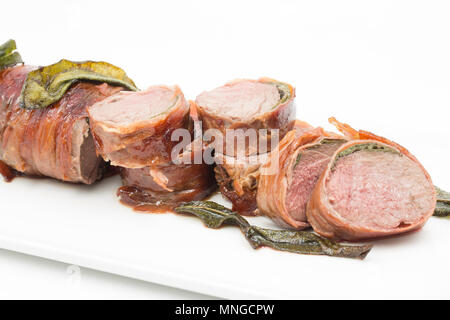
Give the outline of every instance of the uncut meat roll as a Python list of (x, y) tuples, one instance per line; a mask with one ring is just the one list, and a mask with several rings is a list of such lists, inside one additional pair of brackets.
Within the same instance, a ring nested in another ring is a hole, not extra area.
[(97, 156), (93, 138), (90, 132), (86, 108), (123, 89), (105, 84), (98, 85), (93, 83), (81, 82), (74, 84), (59, 101), (46, 108), (29, 110), (20, 107), (19, 97), (28, 73), (38, 68), (30, 66), (18, 66), (0, 71), (0, 160), (19, 172), (29, 175), (38, 176), (46, 176), (65, 181), (72, 182), (90, 184), (102, 177), (104, 163), (101, 158)]
[[(222, 154), (216, 152), (215, 157), (216, 167), (214, 168), (215, 176), (221, 192), (223, 196), (231, 202), (233, 206), (233, 210), (242, 215), (254, 216), (258, 214), (258, 211), (256, 198), (260, 173), (260, 167), (266, 162), (270, 155), (270, 152), (262, 154), (253, 155), (242, 157), (235, 157)], [(299, 135), (314, 129), (309, 123), (297, 120), (289, 124), (289, 128), (295, 130), (295, 134)]]
[[(276, 145), (271, 145), (272, 137), (271, 129), (279, 129), (279, 139), (288, 131), (288, 126), (295, 116), (295, 109), (293, 103), (295, 95), (295, 89), (290, 85), (266, 78), (257, 80), (236, 80), (216, 89), (202, 93), (196, 99), (196, 107), (206, 130), (211, 129), (219, 130), (223, 138), (217, 141), (215, 146), (219, 153), (233, 156), (240, 155), (249, 155), (268, 152)], [(240, 145), (236, 138), (226, 134), (228, 129), (235, 130), (240, 128), (245, 145)], [(267, 133), (259, 130), (266, 129)]]
[(335, 134), (325, 132), (321, 127), (311, 130), (302, 132), (290, 131), (283, 139), (277, 148), (273, 150), (267, 162), (262, 166), (261, 170), (268, 170), (267, 174), (261, 174), (258, 185), (257, 202), (260, 214), (268, 216), (282, 226), (297, 229), (302, 229), (309, 226), (306, 217), (306, 207), (314, 187), (334, 152), (347, 140), (343, 137)]
[(172, 148), (177, 145), (179, 141), (172, 141), (171, 137), (174, 130), (186, 127), (188, 123), (189, 105), (186, 101), (183, 94), (178, 86), (153, 86), (144, 91), (134, 92), (122, 92), (90, 107), (88, 111), (92, 130), (98, 151), (106, 161), (110, 161), (113, 165), (131, 168), (139, 168), (167, 163), (171, 158)]
[(337, 150), (322, 175), (314, 190), (307, 208), (307, 218), (316, 232), (327, 237), (352, 241), (362, 239), (388, 236), (416, 230), (422, 227), (434, 211), (436, 203), (436, 192), (430, 177), (428, 173), (416, 158), (405, 148), (387, 139), (363, 130), (357, 131), (346, 124), (341, 123), (330, 117), (330, 122), (349, 138), (356, 140), (346, 143)]

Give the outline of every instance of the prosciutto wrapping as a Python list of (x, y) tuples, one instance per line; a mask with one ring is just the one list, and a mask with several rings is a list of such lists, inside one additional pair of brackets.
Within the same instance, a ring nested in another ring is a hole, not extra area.
[(18, 66), (0, 71), (0, 160), (12, 168), (27, 175), (40, 176), (46, 176), (65, 181), (90, 184), (99, 179), (102, 175), (104, 164), (101, 158), (97, 156), (93, 138), (90, 132), (86, 108), (122, 90), (120, 87), (110, 86), (106, 84), (97, 85), (92, 83), (78, 83), (72, 86), (60, 100), (47, 108), (32, 110), (24, 109), (20, 107), (19, 99), (23, 85), (28, 73), (37, 68), (30, 66)]
[(409, 153), (406, 149), (393, 142), (365, 131), (356, 131), (349, 126), (338, 122), (333, 117), (331, 121), (345, 134), (352, 139), (357, 139), (343, 145), (334, 153), (314, 189), (307, 208), (307, 219), (317, 233), (329, 238), (349, 240), (356, 240), (393, 235), (415, 230), (421, 228), (434, 211), (436, 203), (436, 194), (430, 176), (416, 158)]
[(326, 132), (321, 128), (294, 130), (289, 132), (282, 140), (277, 148), (273, 150), (267, 162), (262, 166), (262, 170), (275, 166), (275, 171), (261, 176), (259, 180), (257, 198), (257, 202), (260, 214), (266, 215), (281, 225), (297, 229), (302, 229), (309, 226), (306, 217), (306, 207), (313, 189), (323, 170), (328, 163), (335, 150), (346, 141), (342, 136)]

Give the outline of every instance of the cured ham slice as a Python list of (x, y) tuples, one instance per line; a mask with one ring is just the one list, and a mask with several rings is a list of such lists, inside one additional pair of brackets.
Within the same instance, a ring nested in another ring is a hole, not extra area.
[(60, 100), (47, 108), (30, 110), (21, 108), (19, 100), (22, 88), (28, 73), (37, 68), (30, 66), (18, 66), (0, 71), (0, 160), (17, 171), (28, 175), (39, 176), (46, 176), (65, 181), (90, 184), (102, 177), (104, 162), (97, 155), (93, 138), (90, 132), (86, 108), (122, 90), (121, 88), (108, 85), (83, 82), (73, 85)]
[(433, 213), (436, 203), (436, 194), (430, 176), (414, 156), (404, 148), (393, 142), (366, 131), (358, 131), (331, 118), (330, 122), (334, 123), (339, 129), (350, 138), (356, 139), (343, 145), (335, 152), (315, 187), (309, 202), (307, 210), (307, 219), (317, 233), (330, 238), (348, 240), (356, 240), (387, 236), (420, 229)]
[(336, 149), (346, 141), (344, 137), (324, 131), (321, 127), (308, 130), (292, 130), (284, 137), (277, 148), (272, 151), (268, 160), (260, 169), (264, 170), (274, 166), (276, 170), (271, 173), (261, 174), (258, 185), (257, 202), (260, 214), (266, 215), (281, 225), (297, 229), (302, 229), (309, 226), (306, 217), (306, 207), (313, 189), (321, 174)]

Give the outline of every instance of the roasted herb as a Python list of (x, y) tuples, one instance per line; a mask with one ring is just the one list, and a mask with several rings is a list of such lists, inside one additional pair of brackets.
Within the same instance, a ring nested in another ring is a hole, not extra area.
[(289, 85), (284, 83), (278, 82), (273, 83), (275, 84), (279, 92), (280, 96), (280, 100), (276, 106), (282, 104), (291, 98), (291, 91)]
[(436, 207), (434, 212), (434, 216), (443, 217), (445, 217), (450, 216), (450, 193), (443, 190), (437, 187), (434, 188), (436, 188), (437, 196), (437, 200)]
[(81, 62), (74, 62), (67, 60), (62, 60), (57, 63), (52, 65), (40, 68), (29, 73), (22, 90), (21, 97), (21, 107), (31, 109), (44, 108), (58, 101), (65, 93), (72, 84), (77, 81), (91, 81), (102, 82), (123, 87), (128, 90), (137, 91), (135, 84), (126, 74), (122, 69), (105, 62), (95, 62), (91, 61)]
[(337, 243), (322, 237), (312, 232), (304, 231), (274, 230), (251, 226), (246, 219), (227, 208), (221, 205), (211, 201), (194, 201), (180, 205), (174, 210), (179, 213), (189, 213), (194, 215), (201, 219), (206, 227), (217, 229), (226, 224), (238, 226), (241, 230), (254, 249), (264, 246), (279, 250), (302, 254), (326, 255), (333, 256), (364, 259), (373, 246), (369, 244), (365, 245), (345, 245)]
[(300, 151), (298, 155), (297, 155), (295, 163), (293, 169), (295, 169), (299, 163), (301, 159), (302, 155), (302, 154)]
[(5, 43), (1, 45), (0, 46), (0, 70), (6, 68), (11, 67), (17, 65), (15, 64), (23, 63), (22, 59), (19, 53), (17, 52), (13, 52), (17, 49), (16, 47), (16, 43), (14, 40), (10, 40)]

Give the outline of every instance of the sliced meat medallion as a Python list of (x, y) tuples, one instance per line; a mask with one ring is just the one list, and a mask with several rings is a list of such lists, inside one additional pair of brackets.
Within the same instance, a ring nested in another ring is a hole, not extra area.
[(189, 106), (178, 86), (153, 86), (144, 91), (134, 92), (122, 92), (90, 107), (88, 111), (92, 130), (98, 150), (105, 160), (110, 161), (113, 165), (131, 168), (141, 168), (145, 166), (158, 165), (170, 161), (172, 148), (179, 143), (171, 139), (172, 132), (179, 128), (186, 128), (188, 121)]
[(334, 154), (314, 189), (307, 210), (308, 221), (316, 232), (326, 237), (351, 241), (392, 235), (415, 230), (421, 227), (433, 213), (436, 202), (435, 190), (430, 177), (417, 160), (402, 148), (395, 144), (389, 144), (374, 140), (355, 140), (342, 145)]
[(22, 88), (28, 73), (37, 68), (30, 66), (18, 66), (0, 71), (0, 160), (12, 168), (27, 175), (46, 176), (65, 181), (90, 184), (99, 179), (102, 175), (104, 164), (101, 158), (97, 156), (93, 138), (90, 132), (86, 108), (123, 89), (105, 84), (97, 85), (93, 83), (79, 82), (72, 86), (60, 100), (47, 108), (30, 110), (21, 108), (19, 100)]
[[(222, 135), (222, 139), (216, 142), (215, 146), (219, 153), (233, 156), (240, 155), (250, 155), (258, 153), (265, 153), (271, 150), (279, 142), (276, 138), (269, 129), (278, 129), (280, 140), (288, 130), (288, 126), (295, 116), (295, 109), (293, 103), (295, 92), (294, 88), (290, 85), (266, 78), (257, 80), (236, 80), (216, 89), (202, 93), (196, 99), (196, 105), (205, 129), (217, 129)], [(277, 141), (272, 147), (272, 138)], [(259, 131), (264, 128), (268, 131)]]
[(321, 128), (317, 128), (309, 131), (290, 131), (282, 140), (277, 148), (272, 151), (268, 161), (260, 168), (268, 172), (262, 172), (259, 179), (257, 198), (259, 213), (268, 216), (281, 225), (297, 229), (302, 229), (309, 226), (306, 217), (306, 207), (315, 185), (334, 152), (347, 140), (343, 136), (328, 133)]

